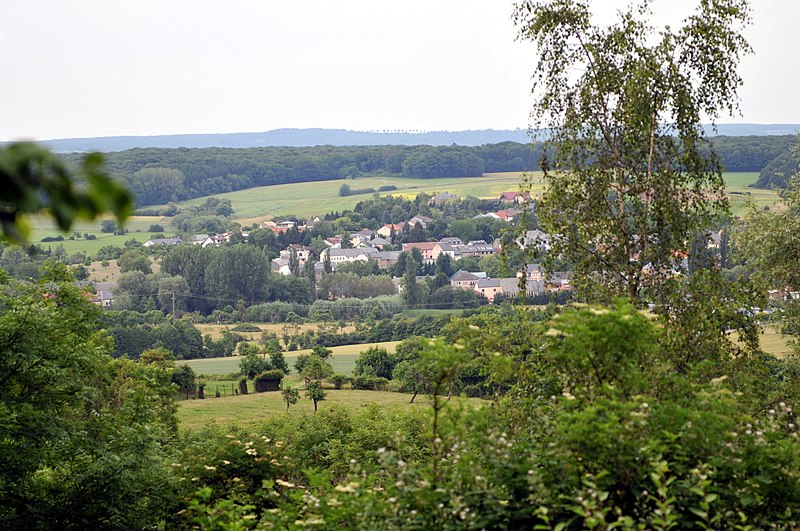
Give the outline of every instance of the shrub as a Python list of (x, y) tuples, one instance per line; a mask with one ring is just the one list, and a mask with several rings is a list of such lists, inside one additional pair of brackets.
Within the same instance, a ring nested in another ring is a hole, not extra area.
[(351, 380), (348, 376), (341, 374), (335, 374), (328, 378), (328, 381), (333, 384), (335, 389), (342, 389), (343, 385), (347, 383)]
[(284, 376), (283, 371), (276, 369), (268, 370), (261, 373), (254, 379), (255, 392), (259, 393), (261, 392), (276, 391), (280, 391), (280, 383)]
[(352, 378), (351, 382), (353, 390), (360, 390), (381, 391), (386, 390), (388, 382), (387, 378), (373, 376), (363, 375)]
[(250, 324), (240, 324), (231, 329), (235, 332), (261, 332), (261, 330), (258, 326)]
[(240, 394), (248, 394), (248, 385), (247, 387), (248, 378), (245, 376), (243, 376), (239, 378), (238, 382), (239, 390)]

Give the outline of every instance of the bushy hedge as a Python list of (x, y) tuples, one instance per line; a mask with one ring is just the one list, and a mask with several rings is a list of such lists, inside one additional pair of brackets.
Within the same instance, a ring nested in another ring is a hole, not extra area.
[(259, 393), (261, 392), (276, 391), (280, 390), (280, 383), (285, 375), (284, 372), (278, 369), (271, 370), (268, 370), (261, 373), (254, 378), (254, 384), (255, 392)]
[(387, 389), (388, 381), (386, 378), (372, 376), (363, 375), (354, 377), (351, 382), (354, 390), (384, 391)]
[(315, 301), (311, 306), (308, 315), (310, 320), (319, 320), (323, 316), (329, 315), (335, 320), (352, 320), (359, 318), (385, 319), (403, 312), (404, 305), (400, 296), (382, 296), (362, 299), (350, 298), (342, 298), (334, 301), (322, 300)]
[(248, 307), (245, 312), (246, 318), (250, 321), (256, 322), (271, 323), (285, 322), (292, 317), (297, 316), (304, 318), (308, 316), (309, 310), (309, 306), (304, 304), (281, 302), (271, 302), (258, 304)]

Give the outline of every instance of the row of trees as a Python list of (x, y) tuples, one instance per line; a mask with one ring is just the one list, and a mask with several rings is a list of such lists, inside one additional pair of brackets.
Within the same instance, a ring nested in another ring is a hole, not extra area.
[[(265, 185), (325, 180), (381, 174), (426, 178), (474, 176), (487, 172), (538, 170), (543, 143), (525, 144), (506, 142), (475, 147), (457, 146), (421, 146), (275, 147), (234, 149), (212, 148), (188, 149), (135, 149), (107, 154), (107, 167), (115, 177), (128, 185), (135, 195), (138, 206), (159, 204)], [(713, 143), (727, 171), (760, 171), (785, 150), (790, 137), (717, 137)], [(66, 155), (67, 159), (77, 161), (78, 155)]]

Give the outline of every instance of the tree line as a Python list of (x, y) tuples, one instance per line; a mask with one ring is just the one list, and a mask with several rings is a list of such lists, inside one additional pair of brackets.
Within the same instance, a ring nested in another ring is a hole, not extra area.
[[(172, 149), (140, 148), (106, 154), (106, 168), (115, 179), (127, 185), (135, 196), (139, 207), (159, 204), (268, 185), (352, 178), (379, 174), (421, 178), (434, 178), (478, 176), (485, 172), (500, 172), (538, 170), (543, 148), (541, 141), (530, 144), (505, 142), (480, 146), (364, 146), (271, 147), (238, 149), (224, 148)], [(761, 171), (776, 158), (785, 154), (792, 144), (792, 136), (766, 136), (726, 137), (714, 137), (712, 143), (727, 171)], [(65, 154), (65, 159), (76, 164), (80, 159), (78, 154)]]

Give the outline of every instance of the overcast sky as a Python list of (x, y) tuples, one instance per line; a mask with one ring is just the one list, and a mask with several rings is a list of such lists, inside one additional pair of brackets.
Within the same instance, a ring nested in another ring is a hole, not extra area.
[[(373, 0), (272, 1), (268, 0), (0, 0), (0, 140), (155, 134), (245, 132), (314, 127), (366, 130), (445, 130), (526, 128), (531, 104), (530, 81), (535, 50), (530, 43), (515, 42), (516, 31), (511, 21), (512, 3), (506, 0), (406, 0), (391, 3)], [(756, 53), (743, 61), (742, 116), (720, 122), (800, 123), (800, 70), (797, 59), (800, 0), (752, 0), (754, 24), (746, 33)], [(654, 0), (659, 22), (677, 22), (689, 14), (696, 0)], [(602, 19), (609, 20), (622, 0), (594, 0), (593, 5)]]

